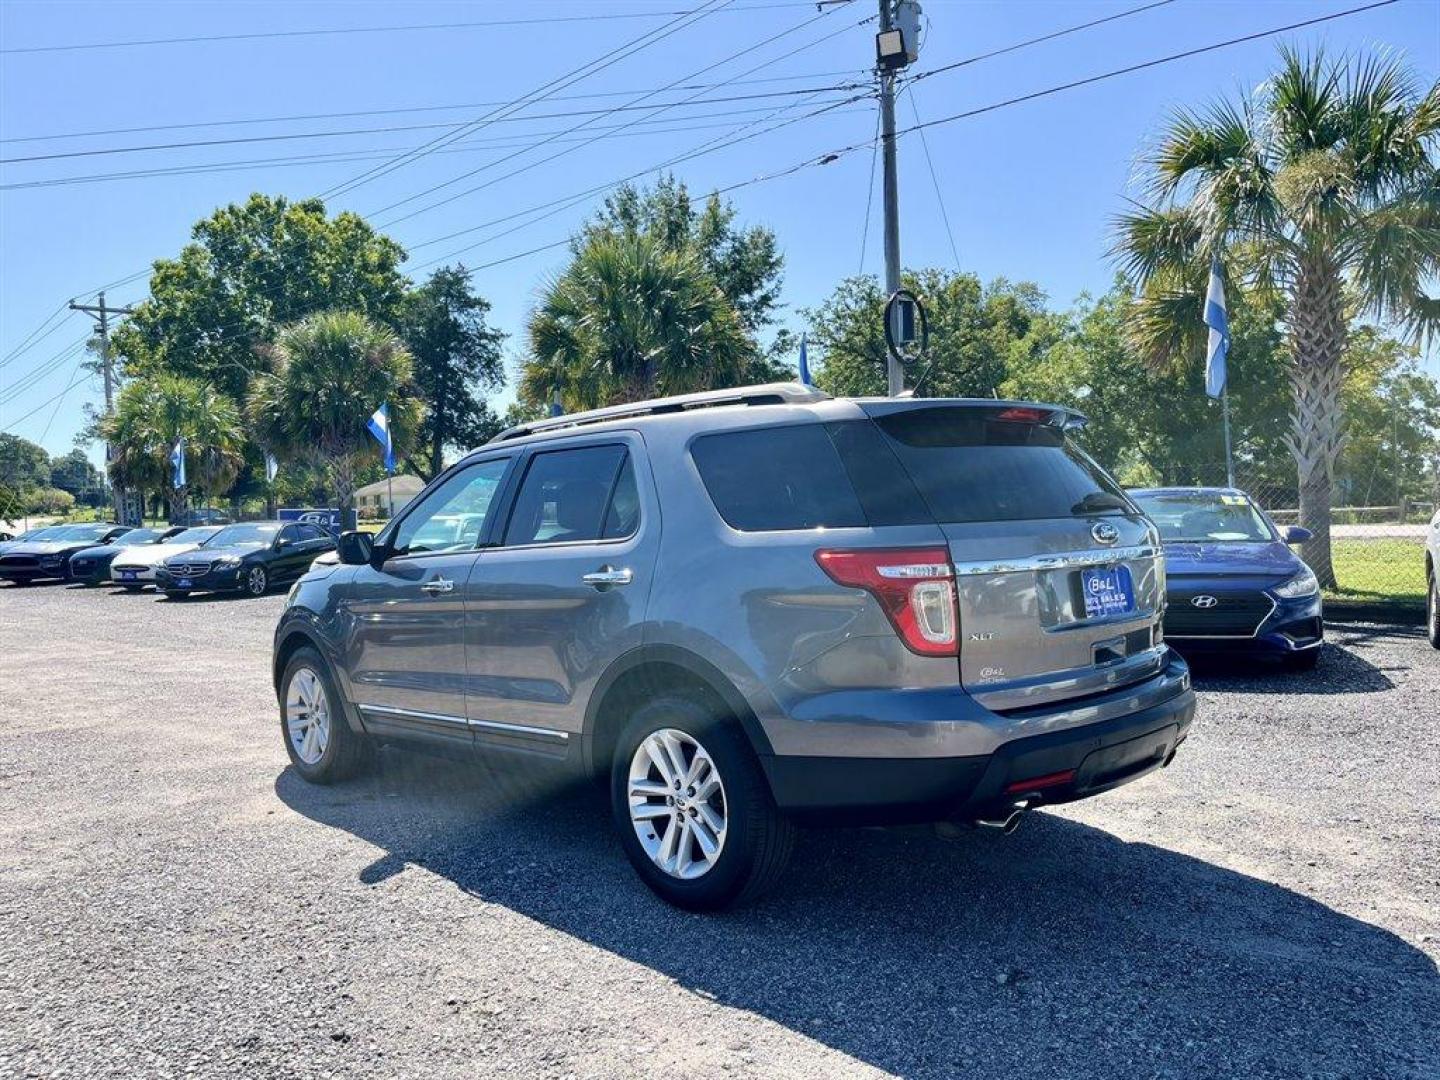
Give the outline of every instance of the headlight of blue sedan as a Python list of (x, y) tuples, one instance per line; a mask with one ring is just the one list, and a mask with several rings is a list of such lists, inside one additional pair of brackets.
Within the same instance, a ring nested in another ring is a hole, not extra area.
[(43, 567), (55, 567), (61, 565), (65, 558), (61, 555), (46, 555), (39, 558), (39, 565)]
[(225, 569), (232, 569), (239, 566), (242, 561), (242, 556), (231, 555), (219, 558), (215, 564), (218, 568)]
[(1309, 568), (1306, 567), (1290, 579), (1271, 590), (1276, 596), (1285, 599), (1296, 599), (1316, 594), (1319, 590), (1318, 580)]

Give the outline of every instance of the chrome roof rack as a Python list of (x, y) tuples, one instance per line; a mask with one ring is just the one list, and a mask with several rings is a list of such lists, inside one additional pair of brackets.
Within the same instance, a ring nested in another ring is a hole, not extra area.
[(831, 396), (813, 387), (796, 382), (781, 382), (698, 392), (613, 406), (539, 420), (507, 429), (491, 439), (490, 443), (507, 441), (543, 432), (588, 425), (635, 417), (648, 416), (730, 405), (805, 404), (830, 400)]

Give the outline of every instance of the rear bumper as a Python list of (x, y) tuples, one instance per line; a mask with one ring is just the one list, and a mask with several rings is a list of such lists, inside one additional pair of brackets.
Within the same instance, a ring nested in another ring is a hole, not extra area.
[[(796, 755), (768, 755), (761, 758), (778, 807), (794, 816), (830, 822), (882, 823), (989, 818), (1023, 799), (1030, 806), (1063, 803), (1099, 794), (1167, 765), (1191, 728), (1196, 704), (1183, 664), (1177, 660), (1166, 670), (1178, 692), (1147, 707), (1087, 723), (1055, 727), (1067, 712), (1092, 712), (1108, 698), (1134, 692), (1132, 688), (1064, 707), (1028, 710), (996, 718), (1012, 724), (1015, 735), (987, 754), (944, 757), (815, 757)], [(1049, 722), (1051, 729), (1028, 735), (1038, 721)], [(1043, 777), (1049, 782), (1032, 790), (1027, 784)]]

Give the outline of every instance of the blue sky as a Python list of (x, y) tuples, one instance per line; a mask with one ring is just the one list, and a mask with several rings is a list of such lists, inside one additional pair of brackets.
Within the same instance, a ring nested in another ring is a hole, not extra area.
[[(665, 24), (704, 0), (533, 0), (525, 4), (489, 2), (40, 2), (3, 0), (0, 17), (0, 158), (160, 144), (464, 122)], [(842, 91), (767, 97), (748, 95), (840, 85), (861, 78), (873, 52), (873, 0), (855, 0), (818, 18), (814, 5), (780, 0), (730, 0), (729, 6), (558, 92), (563, 95), (467, 136), (482, 144), (429, 155), (337, 197), (331, 205), (364, 213), (408, 247), (640, 172), (728, 133), (747, 135), (850, 95)], [(1276, 38), (1230, 48), (930, 129), (928, 139), (963, 270), (1038, 283), (1057, 306), (1108, 285), (1107, 224), (1130, 190), (1138, 154), (1172, 107), (1251, 90), (1274, 65)], [(433, 127), (64, 158), (0, 166), (0, 184), (326, 153), (353, 158), (0, 191), (0, 357), (5, 356), (67, 300), (178, 252), (195, 220), (256, 190), (302, 198), (329, 189), (447, 130)], [(912, 106), (927, 121), (1181, 50), (1361, 5), (1365, 0), (1178, 0), (1152, 10), (917, 82)], [(789, 322), (859, 268), (871, 162), (868, 150), (734, 191), (741, 220), (775, 228), (787, 260), (784, 298)], [(924, 0), (930, 31), (916, 70), (924, 70), (1137, 6), (1143, 0)], [(696, 194), (768, 174), (873, 137), (874, 106), (862, 100), (686, 162), (675, 169)], [(1440, 77), (1440, 2), (1405, 0), (1285, 37), (1338, 50), (1380, 47), (1402, 52), (1426, 83)], [(19, 422), (76, 377), (68, 360), (0, 407), (0, 425), (60, 453), (70, 448), (86, 403), (102, 400), (97, 377)], [(921, 145), (913, 136), (900, 144), (902, 252), (906, 265), (955, 265)], [(553, 249), (478, 271), (474, 279), (518, 358), (525, 313), (565, 252)], [(413, 250), (411, 267), (487, 239), (455, 257), (474, 267), (565, 238), (602, 196), (497, 238), (507, 224)], [(9, 50), (142, 39), (503, 21), (517, 16), (574, 21), (31, 52)], [(81, 315), (68, 315), (35, 346), (0, 368), (0, 398), (85, 332)], [(644, 102), (747, 95), (746, 99), (647, 112), (529, 118), (533, 114), (607, 109), (667, 84), (733, 80), (723, 89), (672, 91)], [(387, 212), (384, 208), (586, 120), (579, 132)], [(878, 194), (863, 266), (881, 272)], [(39, 140), (39, 136), (200, 123), (213, 125)], [(109, 302), (135, 302), (144, 295), (144, 279), (111, 291)], [(648, 121), (585, 146), (578, 139), (635, 120)], [(498, 176), (506, 179), (428, 210), (432, 203)], [(281, 123), (270, 117), (365, 112)], [(901, 99), (900, 124), (914, 123), (911, 100)], [(564, 149), (558, 160), (516, 171)]]

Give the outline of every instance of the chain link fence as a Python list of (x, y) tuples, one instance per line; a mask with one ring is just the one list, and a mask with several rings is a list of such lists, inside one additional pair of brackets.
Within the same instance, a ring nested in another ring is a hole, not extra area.
[[(1372, 615), (1409, 621), (1424, 614), (1426, 598), (1425, 545), (1430, 523), (1437, 507), (1433, 464), (1425, 466), (1422, 482), (1408, 491), (1395, 484), (1392, 477), (1348, 477), (1337, 474), (1332, 490), (1331, 554), (1336, 586), (1326, 589), (1327, 609), (1336, 614)], [(1298, 484), (1294, 478), (1281, 479), (1237, 463), (1234, 486), (1247, 494), (1280, 527), (1306, 524), (1300, 519)], [(1226, 465), (1212, 462), (1173, 470), (1148, 486), (1227, 486)], [(1372, 499), (1380, 493), (1395, 501)]]

